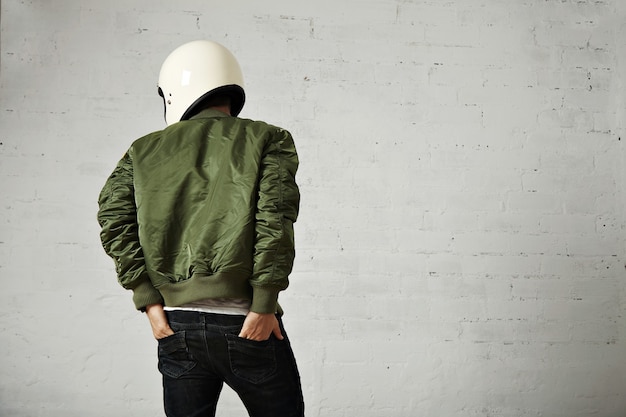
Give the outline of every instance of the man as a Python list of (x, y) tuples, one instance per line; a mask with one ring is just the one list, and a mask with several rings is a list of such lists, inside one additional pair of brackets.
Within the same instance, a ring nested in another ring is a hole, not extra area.
[(100, 194), (98, 220), (102, 228), (101, 239), (106, 253), (114, 259), (119, 281), (124, 288), (132, 290), (135, 307), (147, 314), (154, 336), (158, 341), (159, 369), (163, 376), (164, 404), (167, 417), (214, 416), (219, 395), (224, 382), (235, 390), (252, 417), (303, 416), (304, 410), (299, 375), (290, 345), (282, 325), (278, 294), (287, 287), (294, 258), (293, 224), (298, 214), (299, 192), (295, 180), (298, 160), (292, 136), (286, 131), (263, 122), (237, 118), (245, 100), (241, 70), (234, 56), (223, 46), (211, 41), (195, 41), (183, 45), (172, 52), (163, 63), (159, 77), (159, 94), (163, 97), (167, 127), (135, 141), (113, 171)]

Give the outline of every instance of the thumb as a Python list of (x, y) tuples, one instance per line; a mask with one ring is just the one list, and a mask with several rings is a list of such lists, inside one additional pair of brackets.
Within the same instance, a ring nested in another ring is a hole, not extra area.
[(273, 333), (275, 337), (279, 340), (283, 340), (284, 338), (281, 332), (280, 327), (278, 323), (278, 321), (277, 320), (273, 329)]

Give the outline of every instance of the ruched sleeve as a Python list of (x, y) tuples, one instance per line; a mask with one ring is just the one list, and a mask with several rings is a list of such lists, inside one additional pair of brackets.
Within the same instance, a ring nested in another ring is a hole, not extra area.
[(138, 234), (137, 212), (134, 193), (133, 170), (131, 152), (130, 150), (120, 161), (115, 169), (104, 185), (99, 197), (98, 221), (102, 229), (100, 235), (102, 244), (106, 253), (114, 260), (119, 283), (126, 289), (133, 291), (133, 300), (137, 309), (143, 309), (146, 305), (164, 302), (161, 295), (153, 286), (148, 275)]
[(298, 166), (298, 158), (294, 142), (290, 133), (279, 128), (266, 144), (261, 163), (255, 221), (254, 269), (250, 283), (253, 289), (253, 296), (251, 310), (258, 313), (275, 313), (277, 308), (278, 293), (287, 288), (295, 256), (293, 223), (297, 220), (300, 196), (295, 177)]

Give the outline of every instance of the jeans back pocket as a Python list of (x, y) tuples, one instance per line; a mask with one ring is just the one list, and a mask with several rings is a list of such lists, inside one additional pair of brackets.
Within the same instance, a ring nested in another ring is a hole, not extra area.
[(254, 384), (258, 384), (267, 380), (275, 374), (277, 370), (277, 364), (275, 352), (274, 340), (271, 338), (265, 341), (256, 341), (245, 339), (233, 334), (226, 334), (231, 371), (235, 375), (240, 378)]
[(158, 370), (164, 375), (173, 378), (179, 378), (195, 367), (196, 363), (191, 356), (188, 350), (184, 331), (180, 331), (168, 337), (158, 340)]

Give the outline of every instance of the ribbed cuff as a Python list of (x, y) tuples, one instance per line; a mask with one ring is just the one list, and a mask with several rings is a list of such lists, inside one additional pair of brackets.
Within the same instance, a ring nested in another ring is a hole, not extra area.
[(153, 304), (164, 303), (163, 298), (158, 290), (154, 288), (149, 280), (146, 280), (133, 289), (133, 301), (137, 309), (143, 311), (147, 305)]
[(273, 314), (277, 312), (278, 306), (277, 302), (278, 298), (278, 294), (280, 290), (276, 288), (265, 288), (253, 287), (253, 294), (252, 303), (250, 309), (251, 311), (262, 314), (272, 313)]

